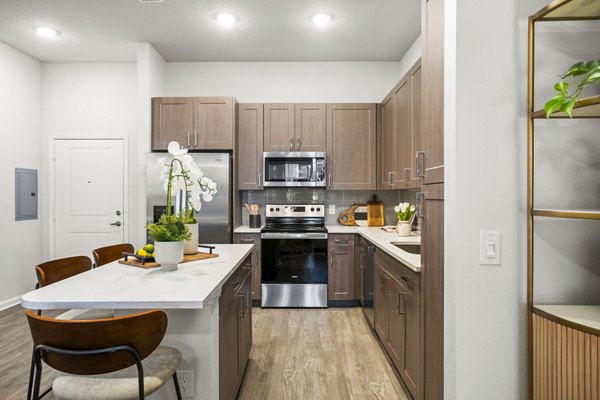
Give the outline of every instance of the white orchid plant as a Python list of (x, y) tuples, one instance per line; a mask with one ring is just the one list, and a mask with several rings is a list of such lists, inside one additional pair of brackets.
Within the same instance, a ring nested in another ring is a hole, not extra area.
[(414, 215), (416, 210), (415, 206), (408, 202), (402, 202), (398, 205), (393, 208), (397, 215), (399, 221), (412, 221)]
[[(168, 146), (168, 155), (158, 160), (162, 167), (159, 178), (163, 183), (163, 187), (166, 193), (166, 209), (158, 223), (148, 225), (150, 236), (156, 241), (176, 241), (189, 239), (191, 235), (184, 223), (196, 223), (193, 212), (199, 212), (203, 201), (208, 202), (212, 201), (213, 195), (217, 193), (217, 186), (215, 182), (204, 175), (191, 156), (187, 154), (187, 149), (181, 147), (178, 142), (172, 141)], [(172, 199), (174, 195), (181, 192), (186, 198), (184, 207), (179, 216), (172, 215)]]

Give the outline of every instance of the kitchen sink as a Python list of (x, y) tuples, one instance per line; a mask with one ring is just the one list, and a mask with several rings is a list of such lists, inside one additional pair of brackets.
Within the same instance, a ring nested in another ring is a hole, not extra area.
[(419, 244), (411, 244), (391, 243), (395, 246), (409, 253), (414, 254), (421, 254), (421, 245)]

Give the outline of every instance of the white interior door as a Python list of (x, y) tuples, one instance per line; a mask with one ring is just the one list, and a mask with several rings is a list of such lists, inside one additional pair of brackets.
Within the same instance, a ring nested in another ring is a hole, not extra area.
[(55, 233), (54, 238), (54, 257), (59, 258), (76, 255), (91, 255), (92, 249), (108, 245), (124, 242), (124, 175), (124, 140), (114, 139), (84, 140), (58, 140), (54, 140), (54, 201), (53, 209)]

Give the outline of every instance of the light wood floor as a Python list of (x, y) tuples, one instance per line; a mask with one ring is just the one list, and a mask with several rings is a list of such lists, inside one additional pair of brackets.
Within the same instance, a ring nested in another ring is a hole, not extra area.
[(265, 309), (253, 308), (253, 347), (243, 383), (239, 393), (239, 399), (256, 400), (318, 400), (381, 399), (390, 400), (407, 398), (382, 350), (370, 330), (360, 308), (298, 309)]
[[(391, 366), (368, 326), (359, 308), (299, 309), (267, 309), (253, 308), (253, 347), (243, 383), (238, 398), (248, 400), (333, 400), (368, 399), (403, 400), (407, 399)], [(19, 306), (0, 312), (0, 400), (26, 399), (32, 343), (24, 312)], [(42, 388), (49, 388), (56, 372), (44, 365)], [(45, 399), (53, 399), (51, 392)]]

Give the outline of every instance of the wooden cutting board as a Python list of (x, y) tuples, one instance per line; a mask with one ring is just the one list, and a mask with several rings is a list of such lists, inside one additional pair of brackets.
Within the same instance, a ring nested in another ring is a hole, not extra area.
[[(127, 259), (129, 260), (121, 259), (117, 262), (120, 262), (118, 263), (132, 266), (146, 269), (155, 268), (161, 266), (157, 262), (151, 261), (147, 261), (143, 264), (139, 259), (131, 257)], [(198, 253), (190, 255), (184, 255), (183, 261), (180, 263), (184, 263), (218, 257), (220, 255), (213, 253), (211, 254), (202, 252), (198, 252)]]

